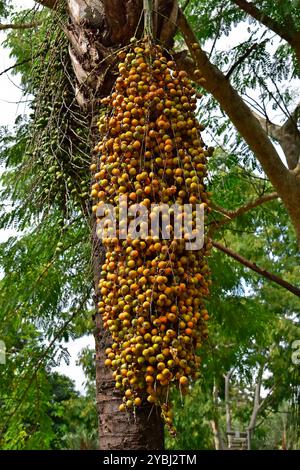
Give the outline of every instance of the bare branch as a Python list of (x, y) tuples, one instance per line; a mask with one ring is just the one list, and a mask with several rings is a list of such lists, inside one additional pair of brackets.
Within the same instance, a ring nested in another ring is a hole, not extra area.
[(218, 395), (219, 391), (218, 386), (215, 379), (214, 380), (212, 393), (213, 411), (213, 416), (211, 420), (210, 419), (210, 424), (212, 431), (214, 439), (215, 447), (216, 450), (224, 450), (225, 448), (225, 444), (224, 444), (219, 424), (218, 402)]
[(225, 400), (226, 420), (226, 432), (229, 433), (231, 432), (231, 417), (230, 398), (230, 380), (235, 369), (231, 369), (224, 377), (225, 381)]
[(282, 126), (280, 136), (281, 138), (280, 143), (282, 147), (286, 157), (288, 164), (289, 168), (293, 170), (300, 162), (300, 132), (298, 126), (298, 121), (300, 110), (300, 102), (298, 104), (290, 116)]
[(215, 450), (224, 450), (225, 448), (221, 434), (218, 421), (216, 419), (212, 419), (208, 422), (210, 422), (210, 424), (213, 435), (215, 447)]
[(186, 1), (182, 8), (182, 11), (185, 11), (188, 6), (190, 2), (190, 0), (186, 0)]
[(222, 107), (262, 164), (266, 172), (272, 181), (282, 184), (282, 178), (286, 172), (286, 170), (275, 148), (269, 140), (267, 134), (262, 128), (249, 107), (245, 103), (220, 70), (210, 62), (207, 56), (200, 46), (194, 48), (194, 45), (198, 45), (198, 41), (196, 37), (184, 15), (180, 11), (179, 18), (179, 25), (188, 46), (194, 62), (182, 54), (178, 57), (179, 65), (184, 67), (195, 81), (195, 71), (197, 66), (206, 81), (201, 81), (201, 85), (215, 97)]
[(289, 169), (292, 170), (296, 167), (299, 161), (300, 157), (300, 132), (298, 126), (298, 116), (300, 108), (300, 102), (293, 112), (282, 126), (273, 123), (267, 118), (262, 117), (257, 112), (252, 112), (259, 121), (269, 136), (278, 142), (281, 146), (285, 155)]
[(174, 0), (172, 9), (169, 18), (164, 19), (164, 22), (161, 31), (160, 37), (160, 41), (165, 44), (168, 45), (172, 44), (173, 38), (177, 28), (178, 6), (178, 2)]
[(300, 32), (294, 28), (294, 23), (289, 15), (286, 18), (286, 26), (284, 26), (272, 18), (267, 15), (262, 11), (258, 9), (254, 3), (243, 0), (232, 0), (238, 7), (262, 24), (273, 31), (283, 39), (287, 41), (295, 50), (298, 61), (300, 65)]
[(265, 397), (264, 398), (260, 403), (259, 406), (259, 411), (261, 411), (269, 404), (272, 399), (272, 394), (276, 387), (276, 384), (273, 384), (272, 386)]
[(153, 34), (155, 38), (157, 37), (158, 27), (158, 16), (159, 0), (154, 0), (153, 9)]
[(51, 9), (54, 9), (57, 5), (59, 1), (60, 0), (35, 0), (35, 1), (43, 6), (47, 7)]
[(201, 48), (196, 37), (187, 20), (180, 9), (178, 25), (183, 35), (192, 58), (188, 57), (186, 50), (174, 56), (178, 66), (184, 69), (193, 80), (213, 95), (246, 142), (262, 166), (264, 171), (288, 210), (290, 216), (296, 231), (297, 237), (300, 245), (300, 182), (292, 171), (286, 168), (279, 155), (275, 147), (262, 127), (259, 121), (254, 115), (251, 110), (219, 69), (210, 62), (206, 54)]
[(249, 424), (247, 430), (248, 450), (251, 450), (251, 438), (252, 432), (255, 428), (258, 414), (261, 409), (260, 402), (261, 393), (261, 389), (263, 374), (265, 363), (264, 363), (260, 365), (257, 378), (254, 395), (252, 414), (251, 415)]
[(264, 269), (259, 267), (254, 263), (243, 257), (229, 248), (223, 245), (218, 242), (212, 240), (212, 245), (219, 250), (223, 252), (245, 266), (250, 269), (256, 272), (266, 278), (274, 282), (292, 293), (300, 298), (300, 288), (293, 285), (276, 275), (271, 273)]
[(255, 43), (244, 52), (230, 68), (226, 75), (225, 75), (228, 80), (238, 66), (241, 65), (244, 60), (260, 45), (259, 43)]
[(241, 215), (242, 215), (251, 210), (267, 202), (278, 198), (278, 193), (274, 192), (273, 193), (269, 193), (262, 196), (254, 200), (250, 201), (246, 204), (233, 211), (230, 211), (223, 208), (212, 203), (212, 208), (218, 212), (223, 213), (226, 217), (218, 221), (212, 222), (213, 229), (218, 228), (230, 222), (234, 219)]
[(279, 141), (280, 137), (280, 134), (281, 126), (274, 123), (270, 121), (268, 117), (263, 117), (257, 113), (253, 111), (253, 113), (260, 123), (263, 128), (270, 137), (277, 141)]
[[(217, 13), (215, 17), (215, 21), (217, 21), (218, 18), (218, 24), (214, 39), (208, 55), (209, 59), (210, 59), (212, 55), (216, 45), (218, 38), (219, 40), (220, 34), (223, 18), (223, 14), (222, 16), (223, 8), (224, 6), (221, 4), (220, 8)], [(183, 9), (182, 11), (184, 11)]]

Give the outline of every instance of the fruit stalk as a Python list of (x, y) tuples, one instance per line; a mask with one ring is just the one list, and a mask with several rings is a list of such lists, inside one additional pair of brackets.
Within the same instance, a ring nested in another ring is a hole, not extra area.
[(148, 39), (153, 38), (153, 0), (143, 0), (144, 20), (144, 36), (150, 38)]

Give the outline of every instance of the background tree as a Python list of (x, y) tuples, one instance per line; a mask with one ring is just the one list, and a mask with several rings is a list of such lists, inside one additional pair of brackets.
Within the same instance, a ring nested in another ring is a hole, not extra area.
[[(2, 244), (0, 257), (4, 276), (1, 282), (1, 336), (6, 340), (10, 361), (5, 371), (1, 369), (2, 406), (1, 445), (6, 448), (46, 447), (51, 445), (50, 424), (44, 421), (43, 433), (36, 425), (46, 414), (47, 393), (40, 390), (47, 385), (48, 368), (64, 352), (58, 344), (62, 337), (79, 337), (91, 328), (90, 316), (93, 285), (97, 285), (101, 250), (94, 237), (88, 192), (91, 148), (97, 137), (94, 120), (99, 111), (98, 98), (109, 93), (115, 78), (116, 52), (134, 35), (141, 35), (142, 2), (109, 1), (89, 2), (49, 2), (40, 2), (49, 8), (38, 8), (13, 15), (2, 24), (9, 32), (6, 43), (16, 61), (15, 71), (20, 72), (25, 93), (32, 99), (30, 116), (19, 116), (14, 132), (2, 131), (2, 159), (6, 166), (2, 179), (3, 214), (0, 227), (15, 227), (19, 234)], [(298, 238), (300, 233), (299, 132), (297, 82), (299, 78), (299, 6), (294, 2), (241, 2), (208, 0), (200, 3), (191, 1), (182, 5), (186, 18), (175, 1), (153, 2), (158, 40), (170, 47), (175, 37), (175, 45), (171, 52), (180, 67), (185, 68), (204, 95), (199, 104), (199, 117), (207, 126), (205, 135), (217, 148), (210, 163), (209, 186), (213, 192), (214, 210), (207, 226), (214, 241), (229, 246), (257, 264), (296, 286), (299, 278), (299, 258), (293, 227)], [(203, 357), (202, 376), (192, 392), (197, 400), (186, 399), (187, 407), (197, 403), (199, 419), (186, 421), (180, 410), (181, 397), (174, 398), (178, 411), (178, 441), (168, 441), (169, 446), (185, 446), (183, 429), (191, 427), (194, 447), (216, 445), (216, 430), (227, 446), (224, 418), (224, 375), (234, 368), (234, 386), (237, 391), (249, 387), (241, 411), (239, 394), (232, 412), (244, 430), (248, 425), (253, 408), (250, 397), (261, 362), (271, 376), (263, 378), (265, 389), (272, 392), (259, 418), (267, 423), (267, 409), (277, 416), (284, 405), (290, 416), (297, 416), (299, 371), (291, 361), (291, 341), (299, 337), (299, 302), (296, 297), (261, 277), (251, 273), (219, 252), (214, 252), (211, 261), (214, 287), (208, 307), (211, 314), (210, 341), (201, 353)], [(101, 447), (130, 448), (162, 446), (161, 424), (158, 416), (147, 409), (130, 424), (131, 436), (126, 443), (120, 429), (128, 429), (128, 417), (117, 412), (117, 406), (112, 407), (113, 383), (101, 364), (106, 339), (97, 316), (95, 333), (97, 346), (97, 394), (100, 419)], [(237, 27), (244, 39), (224, 48), (225, 38)], [(28, 424), (25, 417), (36, 412), (36, 403), (44, 403), (40, 414)], [(2, 14), (8, 12), (6, 3), (1, 2)], [(290, 446), (297, 446), (297, 430)]]

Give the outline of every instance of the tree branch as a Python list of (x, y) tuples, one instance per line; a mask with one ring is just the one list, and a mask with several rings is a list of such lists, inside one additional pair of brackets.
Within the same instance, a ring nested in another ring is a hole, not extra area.
[(34, 28), (41, 24), (40, 22), (31, 22), (33, 23), (28, 23), (4, 24), (0, 24), (0, 31), (11, 29), (20, 30)]
[(174, 0), (172, 9), (169, 18), (164, 19), (163, 27), (162, 27), (161, 31), (160, 38), (159, 38), (161, 42), (167, 45), (172, 45), (173, 38), (177, 28), (178, 6), (178, 2)]
[(300, 297), (300, 288), (293, 285), (276, 275), (271, 273), (264, 269), (259, 267), (254, 263), (243, 257), (229, 248), (223, 245), (218, 242), (212, 240), (211, 242), (214, 247), (223, 252), (245, 266), (266, 278), (276, 283), (282, 287), (286, 289), (295, 295)]
[(294, 110), (286, 121), (282, 126), (280, 135), (281, 139), (280, 143), (283, 149), (286, 156), (289, 168), (292, 169), (296, 168), (298, 163), (300, 163), (300, 132), (298, 126), (298, 121), (300, 110), (300, 103), (298, 103)]
[(299, 103), (286, 121), (282, 126), (272, 123), (269, 119), (261, 116), (257, 112), (252, 112), (259, 121), (269, 136), (278, 142), (281, 146), (286, 158), (289, 169), (292, 170), (296, 167), (299, 161), (300, 157), (300, 132), (298, 128), (298, 116), (300, 108), (300, 103)]
[(252, 432), (255, 427), (257, 419), (258, 414), (260, 410), (260, 404), (261, 388), (264, 368), (265, 364), (264, 363), (260, 365), (258, 373), (254, 396), (252, 413), (251, 415), (249, 424), (247, 428), (247, 430), (248, 450), (251, 450), (251, 438)]
[[(178, 66), (184, 69), (193, 80), (213, 95), (246, 142), (262, 166), (264, 171), (288, 210), (290, 216), (296, 231), (298, 240), (300, 245), (300, 182), (297, 178), (294, 172), (288, 170), (282, 161), (276, 149), (258, 120), (253, 114), (251, 110), (219, 69), (209, 61), (208, 57), (199, 45), (196, 37), (187, 20), (181, 10), (179, 10), (179, 16), (178, 25), (183, 35), (193, 60), (188, 56), (186, 51), (180, 53), (174, 56)], [(202, 74), (201, 78), (198, 77)]]
[(255, 426), (256, 421), (258, 413), (260, 409), (260, 405), (261, 389), (263, 374), (265, 364), (261, 364), (258, 371), (257, 380), (255, 388), (254, 399), (253, 404), (253, 408), (248, 428), (250, 432)]
[(219, 212), (223, 213), (226, 217), (218, 221), (211, 222), (214, 230), (230, 222), (237, 217), (267, 202), (278, 198), (278, 194), (275, 192), (271, 193), (268, 193), (254, 200), (250, 201), (246, 204), (233, 211), (227, 210), (223, 208), (216, 205), (212, 204), (212, 208)]
[(210, 419), (210, 424), (214, 439), (215, 446), (215, 450), (224, 450), (225, 448), (221, 432), (219, 425), (218, 401), (218, 391), (219, 393), (218, 387), (216, 383), (216, 380), (214, 379), (212, 395), (213, 411), (213, 415), (211, 421)]
[(294, 110), (284, 124), (283, 123), (282, 129), (284, 129), (284, 131), (290, 133), (295, 132), (296, 129), (299, 133), (298, 124), (298, 120), (300, 113), (300, 101), (296, 106)]
[(183, 4), (182, 11), (184, 12), (188, 6), (190, 2), (190, 0), (186, 0), (184, 6)]
[(57, 340), (61, 338), (63, 334), (67, 329), (70, 324), (76, 317), (81, 311), (83, 307), (86, 303), (92, 292), (89, 291), (69, 318), (58, 330), (48, 345), (38, 358), (36, 363), (30, 364), (29, 370), (27, 375), (31, 375), (27, 384), (24, 390), (21, 395), (20, 400), (16, 404), (15, 408), (12, 412), (4, 422), (0, 431), (0, 436), (1, 438), (2, 430), (6, 428), (6, 427), (22, 405), (29, 391), (36, 374), (47, 357), (52, 348), (55, 344)]
[(296, 177), (300, 179), (300, 159), (296, 167), (293, 171), (293, 173), (294, 173)]
[(36, 57), (31, 57), (27, 59), (23, 60), (25, 61), (18, 62), (0, 72), (0, 76), (4, 75), (4, 74), (13, 69), (19, 66), (25, 65), (25, 64), (30, 62), (41, 55), (41, 53), (40, 53), (35, 56)]

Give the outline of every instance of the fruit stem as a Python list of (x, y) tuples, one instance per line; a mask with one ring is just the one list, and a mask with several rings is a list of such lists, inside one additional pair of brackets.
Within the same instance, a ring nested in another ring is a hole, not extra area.
[(143, 0), (144, 20), (144, 36), (150, 38), (154, 37), (153, 36), (153, 20), (152, 16), (153, 10), (153, 0)]

